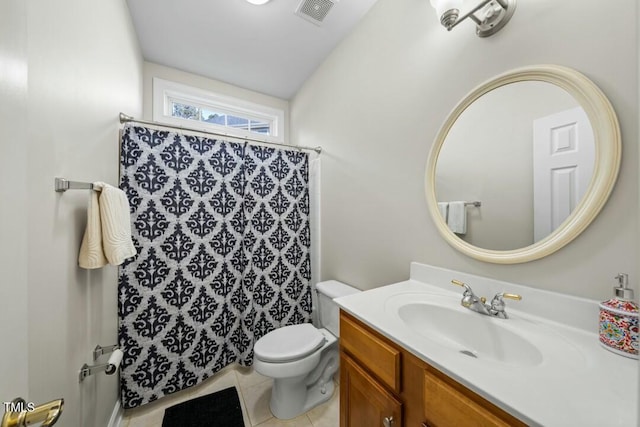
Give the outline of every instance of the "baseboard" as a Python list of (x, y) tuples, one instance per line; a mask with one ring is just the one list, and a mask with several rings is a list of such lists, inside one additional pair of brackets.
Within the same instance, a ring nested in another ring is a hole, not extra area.
[(123, 412), (123, 410), (119, 399), (115, 402), (114, 408), (109, 421), (108, 427), (120, 427), (122, 423), (124, 410)]

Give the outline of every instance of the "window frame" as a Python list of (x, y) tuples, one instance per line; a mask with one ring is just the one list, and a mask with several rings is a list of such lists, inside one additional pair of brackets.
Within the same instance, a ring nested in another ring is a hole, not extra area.
[[(219, 133), (236, 138), (247, 138), (269, 142), (285, 143), (284, 137), (285, 117), (284, 110), (255, 103), (229, 96), (222, 95), (209, 91), (155, 77), (153, 81), (152, 111), (153, 121)], [(199, 120), (180, 118), (172, 115), (172, 103), (196, 106), (201, 109), (206, 109), (249, 120), (270, 123), (270, 135), (239, 128), (211, 123)]]

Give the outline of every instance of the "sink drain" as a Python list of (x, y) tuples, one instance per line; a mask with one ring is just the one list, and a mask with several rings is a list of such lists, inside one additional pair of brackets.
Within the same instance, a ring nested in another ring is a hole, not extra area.
[(468, 350), (460, 350), (459, 352), (463, 354), (474, 358), (478, 358), (477, 355), (472, 352)]

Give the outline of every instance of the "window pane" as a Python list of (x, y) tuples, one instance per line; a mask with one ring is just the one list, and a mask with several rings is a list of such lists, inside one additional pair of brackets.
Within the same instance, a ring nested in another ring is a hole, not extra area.
[(286, 122), (283, 109), (255, 103), (249, 101), (207, 91), (160, 79), (153, 78), (153, 121), (162, 122), (164, 118), (169, 123), (192, 127), (194, 123), (200, 123), (199, 128), (205, 128), (215, 132), (244, 137), (250, 132), (257, 139), (273, 140), (275, 142), (286, 142), (283, 133)]
[(227, 125), (231, 127), (242, 129), (248, 129), (249, 125), (249, 121), (248, 119), (230, 115), (228, 116), (227, 117), (228, 123)]
[(201, 120), (205, 122), (221, 125), (226, 125), (226, 115), (222, 113), (217, 112), (210, 110), (206, 110), (202, 109), (202, 116)]
[(224, 109), (218, 110), (217, 106), (213, 105), (206, 107), (201, 107), (189, 104), (188, 101), (177, 101), (171, 100), (172, 112), (172, 116), (183, 119), (203, 121), (203, 122), (236, 129), (243, 130), (264, 135), (273, 135), (273, 130), (272, 128), (273, 124), (270, 120), (255, 120), (239, 115), (227, 114)]
[(268, 123), (256, 121), (251, 120), (250, 125), (250, 131), (267, 135), (271, 134), (270, 133), (270, 124)]
[(200, 115), (198, 108), (194, 106), (177, 103), (173, 102), (172, 105), (172, 116), (187, 119), (194, 120), (198, 120)]

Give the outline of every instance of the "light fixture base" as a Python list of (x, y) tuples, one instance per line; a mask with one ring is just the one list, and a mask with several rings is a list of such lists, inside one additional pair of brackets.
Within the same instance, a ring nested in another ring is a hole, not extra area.
[(481, 21), (476, 28), (476, 34), (480, 37), (488, 37), (500, 31), (509, 21), (515, 12), (516, 4), (516, 0), (493, 0), (477, 12)]
[(442, 15), (440, 20), (442, 25), (449, 31), (451, 30), (458, 19), (459, 15), (459, 10), (457, 9), (451, 9), (447, 11)]

